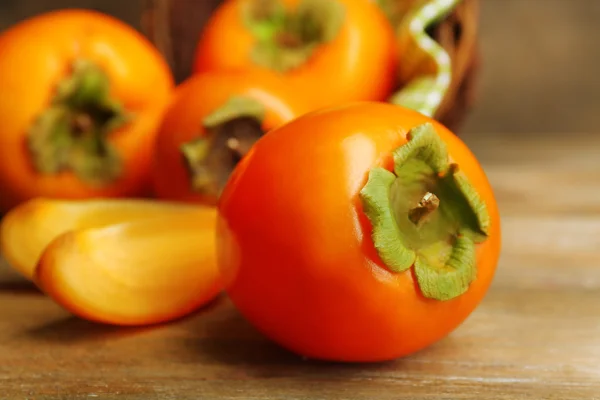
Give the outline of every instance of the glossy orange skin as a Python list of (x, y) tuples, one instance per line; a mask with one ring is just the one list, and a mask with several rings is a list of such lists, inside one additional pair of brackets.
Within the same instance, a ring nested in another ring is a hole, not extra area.
[[(497, 206), (491, 187), (479, 163), (462, 141), (441, 125), (418, 113), (383, 103), (356, 103), (310, 113), (270, 133), (258, 142), (234, 172), (222, 195), (219, 207), (218, 238), (218, 260), (227, 283), (227, 293), (241, 313), (263, 333), (281, 345), (306, 357), (338, 361), (365, 362), (390, 360), (416, 352), (439, 340), (460, 325), (482, 300), (493, 278), (500, 249), (500, 224)], [(490, 237), (477, 247), (477, 277), (465, 294), (446, 302), (427, 299), (420, 293), (412, 269), (402, 273), (394, 273), (387, 269), (376, 253), (371, 237), (371, 225), (362, 210), (359, 192), (366, 182), (369, 169), (378, 165), (392, 170), (391, 152), (406, 142), (406, 134), (409, 129), (425, 122), (432, 122), (447, 145), (451, 156), (477, 189), (488, 208), (491, 218)]]
[(267, 72), (237, 72), (215, 71), (195, 75), (189, 78), (176, 89), (172, 102), (166, 112), (157, 136), (153, 172), (153, 184), (154, 194), (159, 198), (192, 203), (215, 204), (217, 199), (199, 194), (190, 188), (189, 177), (180, 149), (181, 145), (206, 134), (201, 124), (204, 118), (222, 106), (233, 96), (247, 96), (260, 101), (265, 107), (265, 118), (262, 128), (266, 132), (300, 115), (308, 110), (307, 102), (300, 95), (287, 90), (285, 83), (276, 76)]
[[(282, 74), (296, 92), (302, 92), (311, 97), (311, 106), (315, 109), (350, 101), (371, 100), (385, 100), (391, 93), (395, 85), (396, 51), (394, 32), (382, 11), (372, 2), (361, 0), (339, 0), (346, 8), (346, 20), (337, 36), (334, 40), (319, 47), (304, 65)], [(214, 13), (204, 28), (197, 47), (194, 67), (194, 71), (242, 69), (264, 69), (252, 61), (250, 54), (254, 43), (254, 38), (246, 28), (241, 17), (241, 4), (247, 0), (230, 0), (224, 2)], [(290, 8), (299, 0), (282, 0)]]
[[(166, 63), (150, 42), (132, 28), (113, 18), (92, 11), (64, 10), (33, 17), (13, 26), (0, 35), (0, 125), (0, 210), (5, 210), (34, 197), (78, 198), (134, 196), (147, 192), (149, 185), (152, 145), (158, 123), (174, 86), (173, 79)], [(123, 158), (124, 172), (120, 179), (106, 186), (94, 187), (82, 182), (71, 171), (53, 175), (41, 175), (33, 169), (25, 143), (27, 131), (34, 120), (48, 105), (57, 83), (68, 75), (70, 65), (78, 57), (84, 57), (100, 66), (107, 74), (111, 82), (112, 96), (120, 100), (128, 111), (135, 113), (134, 121), (110, 135), (109, 140)]]

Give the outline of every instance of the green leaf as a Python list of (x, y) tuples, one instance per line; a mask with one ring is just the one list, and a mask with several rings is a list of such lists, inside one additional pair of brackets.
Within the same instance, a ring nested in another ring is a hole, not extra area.
[(294, 8), (286, 8), (280, 0), (257, 0), (242, 9), (242, 18), (247, 28), (256, 40), (251, 52), (251, 59), (258, 65), (280, 72), (292, 70), (305, 64), (319, 46), (335, 39), (338, 35), (346, 19), (345, 8), (343, 4), (337, 0), (303, 0)]
[(460, 213), (461, 217), (466, 219), (467, 223), (467, 227), (462, 230), (477, 243), (484, 241), (489, 234), (491, 222), (489, 214), (485, 203), (463, 173), (459, 171), (453, 171), (449, 178), (453, 180), (449, 187), (456, 189), (455, 197), (461, 197), (463, 202), (457, 201), (457, 208), (460, 208)]
[[(454, 244), (441, 247), (439, 244), (420, 251), (415, 263), (415, 273), (418, 285), (422, 293), (425, 297), (441, 301), (446, 301), (462, 295), (466, 292), (476, 276), (475, 255), (475, 245), (471, 239), (465, 236), (457, 237)], [(443, 247), (451, 252), (447, 260), (443, 261), (445, 255)]]
[(266, 111), (264, 104), (257, 100), (256, 99), (244, 96), (232, 96), (226, 103), (205, 117), (202, 124), (207, 128), (212, 128), (237, 118), (246, 117), (250, 117), (259, 121), (263, 121)]
[(130, 122), (135, 117), (126, 110), (121, 102), (110, 95), (110, 79), (99, 66), (86, 59), (76, 59), (72, 64), (70, 74), (58, 83), (49, 106), (39, 114), (28, 130), (27, 145), (32, 164), (38, 173), (49, 175), (61, 173), (67, 171), (71, 172), (83, 182), (91, 186), (102, 186), (114, 182), (123, 173), (123, 161), (120, 154), (113, 146), (109, 140), (110, 135)]
[(336, 0), (301, 0), (292, 19), (294, 24), (293, 28), (297, 30), (302, 38), (307, 42), (318, 42), (323, 43), (332, 41), (336, 38), (346, 19), (345, 8), (343, 4)]
[(411, 267), (415, 259), (415, 253), (405, 246), (403, 238), (393, 215), (389, 196), (390, 188), (396, 178), (393, 173), (382, 168), (375, 168), (370, 171), (368, 181), (361, 191), (360, 196), (363, 202), (364, 211), (371, 221), (373, 229), (372, 238), (379, 255), (383, 262), (394, 272), (401, 272)]
[(465, 292), (476, 275), (476, 261), (475, 244), (486, 240), (490, 226), (490, 217), (485, 203), (465, 175), (460, 172), (457, 165), (450, 163), (446, 145), (429, 122), (411, 130), (407, 136), (408, 142), (394, 151), (394, 173), (379, 167), (371, 169), (367, 182), (360, 193), (364, 210), (373, 227), (372, 241), (381, 259), (391, 271), (398, 272), (404, 271), (414, 265), (418, 285), (424, 296), (442, 301), (451, 299)]
[(425, 123), (414, 128), (408, 133), (409, 141), (394, 152), (395, 172), (398, 175), (402, 173), (402, 169), (408, 161), (417, 159), (422, 161), (422, 167), (436, 173), (440, 173), (447, 170), (449, 166), (447, 149), (445, 144), (437, 134), (431, 123)]
[(286, 20), (286, 8), (280, 0), (255, 0), (248, 2), (242, 3), (242, 19), (246, 27), (259, 42), (273, 40), (274, 36), (285, 26)]

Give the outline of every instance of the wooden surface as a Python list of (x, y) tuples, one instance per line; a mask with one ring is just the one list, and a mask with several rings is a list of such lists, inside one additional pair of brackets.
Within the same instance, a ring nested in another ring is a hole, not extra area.
[(503, 217), (503, 251), (496, 279), (487, 297), (473, 315), (446, 339), (414, 356), (388, 363), (369, 365), (342, 365), (304, 361), (270, 343), (239, 317), (224, 297), (195, 315), (167, 326), (141, 329), (119, 329), (91, 324), (72, 317), (3, 269), (0, 286), (0, 399), (195, 399), (454, 399), (600, 399), (600, 174), (600, 134), (581, 135), (477, 136), (464, 138), (484, 164), (499, 199)]

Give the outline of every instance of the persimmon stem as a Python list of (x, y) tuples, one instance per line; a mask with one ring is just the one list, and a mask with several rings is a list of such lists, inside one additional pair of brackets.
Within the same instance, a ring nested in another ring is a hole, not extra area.
[(440, 199), (434, 194), (428, 191), (422, 198), (417, 205), (417, 206), (409, 210), (409, 218), (414, 224), (418, 226), (422, 224), (427, 218), (430, 215), (438, 209), (440, 205)]
[(366, 184), (361, 191), (364, 209), (373, 227), (372, 238), (374, 247), (383, 262), (392, 272), (401, 273), (413, 267), (419, 288), (425, 297), (442, 301), (453, 299), (466, 291), (477, 275), (475, 246), (487, 239), (490, 227), (490, 216), (485, 202), (479, 195), (476, 187), (470, 183), (466, 175), (460, 173), (458, 165), (451, 163), (446, 145), (431, 123), (425, 123), (412, 129), (407, 136), (407, 143), (394, 150), (394, 172), (378, 166), (371, 170)]
[(250, 97), (240, 97), (234, 96), (208, 116), (203, 119), (204, 135), (182, 145), (180, 149), (189, 174), (190, 188), (195, 192), (214, 197), (218, 197), (221, 190), (235, 166), (250, 150), (253, 145), (264, 133), (262, 126), (266, 111), (262, 103)]
[(337, 37), (345, 21), (345, 7), (337, 0), (300, 0), (295, 7), (290, 8), (280, 0), (258, 0), (250, 3), (243, 16), (246, 25), (256, 42), (252, 52), (252, 60), (257, 64), (280, 72), (284, 72), (297, 68), (306, 63), (312, 55), (316, 48), (333, 40)]
[(238, 139), (233, 137), (228, 139), (226, 144), (229, 149), (236, 155), (239, 157), (243, 156), (242, 152), (240, 148), (240, 143)]
[(124, 108), (122, 104), (112, 97), (109, 77), (99, 66), (87, 60), (77, 59), (73, 64), (69, 75), (58, 83), (50, 103), (29, 128), (27, 139), (27, 145), (32, 165), (37, 173), (48, 175), (57, 174), (68, 171), (73, 173), (81, 180), (90, 185), (100, 185), (107, 184), (120, 177), (122, 166), (120, 156), (107, 140), (108, 136), (114, 131), (129, 122), (131, 116)]
[(94, 123), (91, 117), (88, 114), (83, 113), (73, 116), (72, 127), (74, 134), (81, 134), (90, 131), (93, 127)]
[(241, 140), (240, 138), (232, 137), (226, 141), (226, 146), (238, 159), (242, 159), (250, 150), (254, 142), (250, 142), (246, 140)]

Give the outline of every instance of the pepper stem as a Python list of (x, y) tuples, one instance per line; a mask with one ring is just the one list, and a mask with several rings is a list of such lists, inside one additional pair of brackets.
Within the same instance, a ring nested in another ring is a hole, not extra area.
[(301, 0), (295, 9), (287, 9), (280, 0), (259, 0), (248, 4), (243, 10), (242, 16), (246, 26), (254, 37), (256, 43), (252, 53), (252, 60), (257, 64), (281, 72), (285, 72), (303, 65), (320, 45), (330, 42), (336, 38), (344, 23), (345, 17), (345, 7), (337, 0)]
[(83, 181), (91, 185), (100, 185), (107, 184), (119, 177), (122, 169), (121, 160), (115, 149), (108, 142), (109, 135), (127, 123), (131, 117), (117, 100), (111, 97), (109, 78), (96, 64), (83, 59), (78, 59), (72, 65), (70, 75), (57, 84), (55, 93), (48, 108), (41, 113), (29, 129), (27, 137), (27, 144), (33, 167), (38, 173), (50, 175), (70, 171)]
[(465, 175), (460, 172), (456, 164), (450, 164), (446, 147), (431, 124), (424, 124), (411, 130), (407, 136), (408, 142), (394, 151), (394, 172), (378, 167), (371, 170), (366, 184), (360, 193), (364, 211), (373, 226), (372, 237), (374, 246), (383, 263), (393, 272), (400, 273), (414, 267), (418, 285), (425, 297), (438, 300), (449, 300), (464, 293), (476, 276), (476, 262), (475, 245), (486, 240), (489, 231), (490, 219), (486, 205)]

